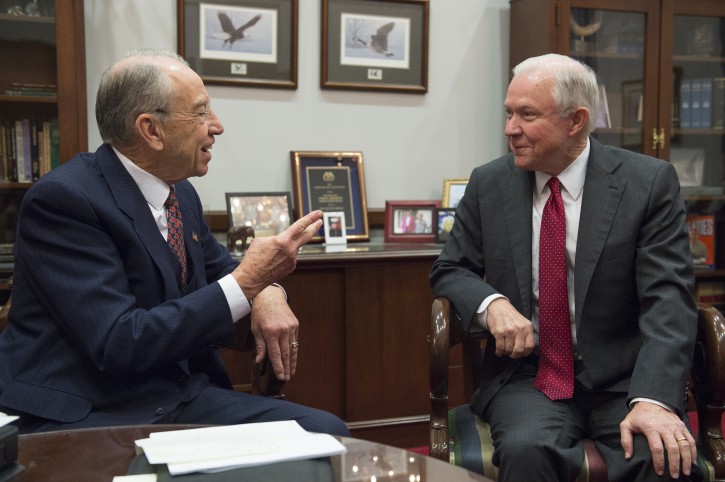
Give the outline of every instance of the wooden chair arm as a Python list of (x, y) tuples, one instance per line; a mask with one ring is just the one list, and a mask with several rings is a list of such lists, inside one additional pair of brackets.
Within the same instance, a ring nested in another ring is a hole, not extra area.
[(430, 441), (429, 446), (430, 456), (448, 462), (449, 458), (448, 402), (448, 388), (450, 337), (450, 302), (445, 298), (437, 298), (433, 301), (430, 324), (429, 351), (430, 413)]
[(254, 344), (254, 338), (251, 332), (251, 316), (249, 315), (239, 320), (235, 325), (235, 339), (234, 344), (228, 348), (241, 352), (251, 352), (252, 385), (257, 392), (263, 396), (270, 398), (284, 399), (285, 396), (282, 391), (285, 382), (278, 379), (274, 373), (271, 364), (271, 360), (267, 356), (259, 365), (255, 362), (256, 348)]
[(725, 409), (725, 319), (720, 311), (710, 305), (698, 304), (698, 329), (691, 374), (693, 393), (697, 410), (698, 422), (698, 444), (699, 448), (713, 465), (715, 473), (717, 479), (725, 478), (725, 442), (723, 438), (721, 425), (722, 421), (722, 414)]

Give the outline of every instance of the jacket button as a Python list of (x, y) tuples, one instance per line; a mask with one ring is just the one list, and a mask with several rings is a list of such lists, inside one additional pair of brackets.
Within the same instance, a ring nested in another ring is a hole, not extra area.
[(164, 414), (165, 413), (165, 409), (162, 407), (156, 409), (155, 414), (159, 416)]

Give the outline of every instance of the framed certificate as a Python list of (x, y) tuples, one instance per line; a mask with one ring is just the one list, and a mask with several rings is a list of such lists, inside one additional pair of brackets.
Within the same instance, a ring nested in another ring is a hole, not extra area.
[[(326, 212), (344, 212), (346, 237), (347, 241), (368, 241), (369, 237), (362, 152), (300, 151), (290, 151), (291, 159), (295, 215), (299, 218), (315, 210)], [(324, 231), (321, 230), (312, 240), (318, 242), (324, 240)]]

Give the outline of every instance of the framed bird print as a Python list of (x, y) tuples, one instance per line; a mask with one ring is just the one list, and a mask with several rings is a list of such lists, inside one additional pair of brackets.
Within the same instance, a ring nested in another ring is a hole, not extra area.
[(428, 74), (428, 44), (429, 0), (322, 0), (321, 88), (416, 93), (423, 94), (427, 92)]
[(212, 0), (208, 2), (200, 0), (177, 0), (178, 16), (178, 51), (207, 84), (235, 85), (292, 89), (297, 89), (297, 56), (298, 0)]

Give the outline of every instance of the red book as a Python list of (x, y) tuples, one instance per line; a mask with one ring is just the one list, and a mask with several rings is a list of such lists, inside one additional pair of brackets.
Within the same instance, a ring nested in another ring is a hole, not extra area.
[(700, 269), (715, 269), (715, 217), (712, 215), (692, 215), (687, 217), (686, 221), (688, 226), (691, 251), (695, 268)]

